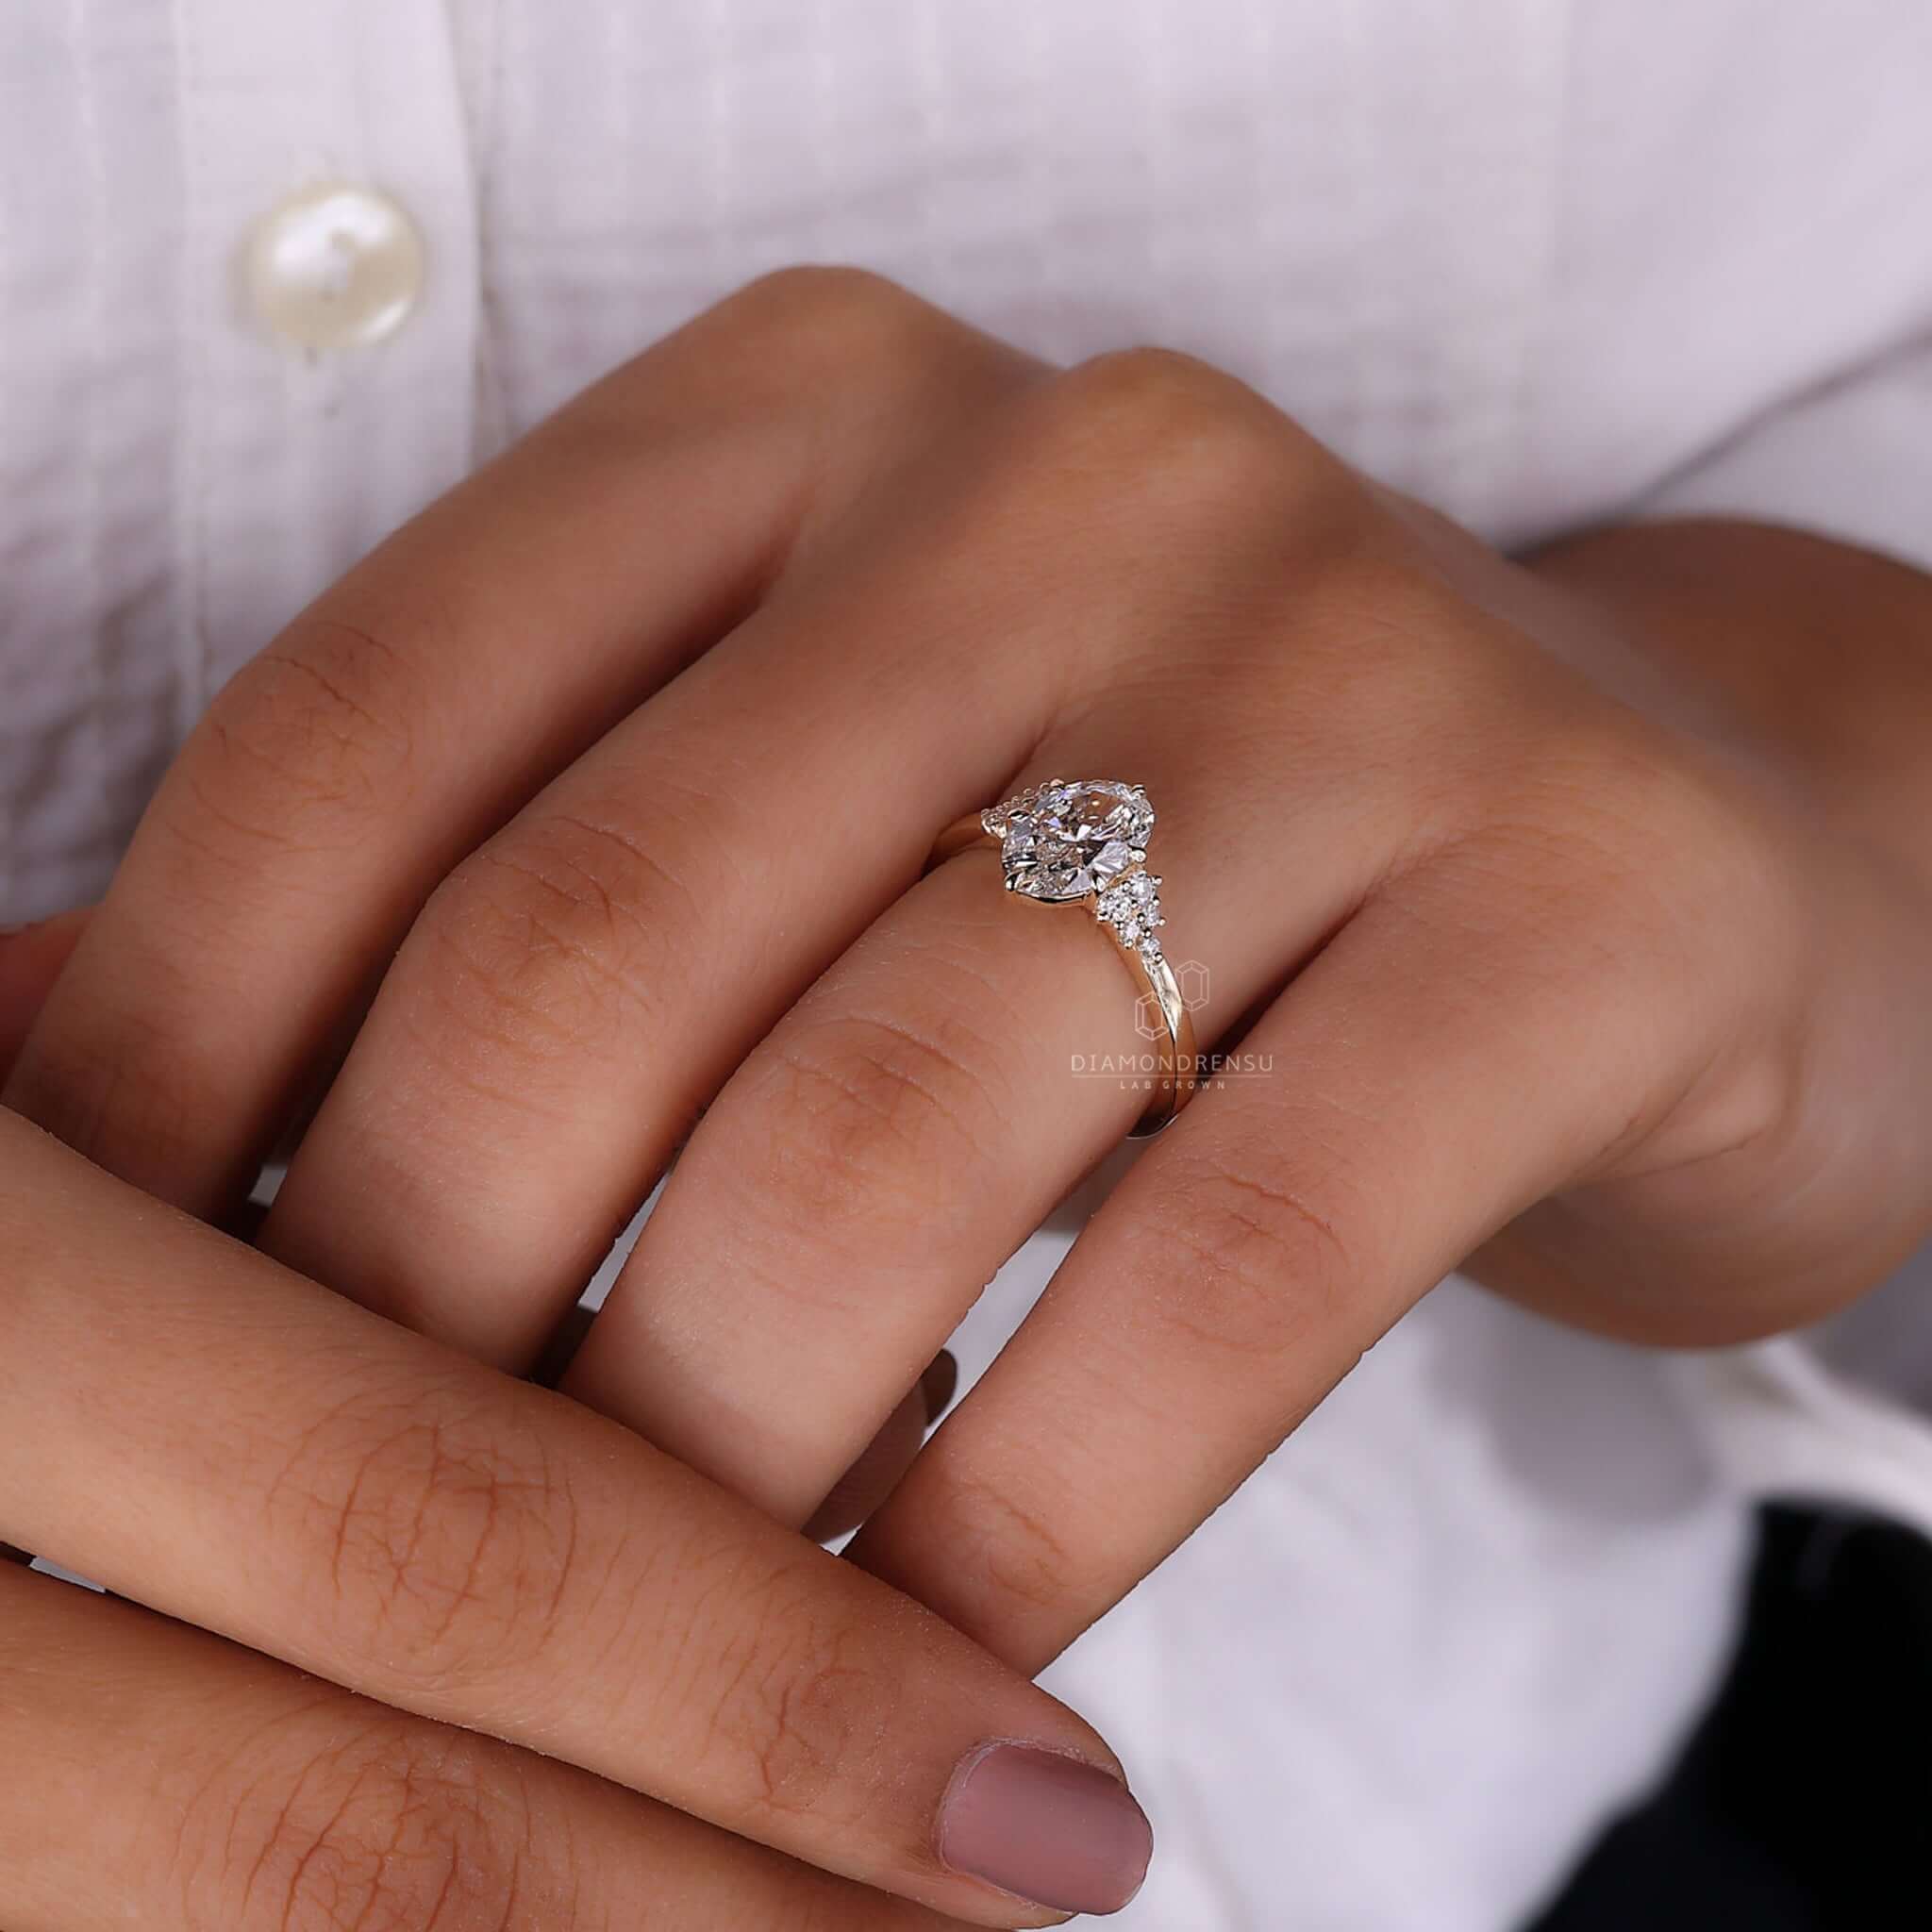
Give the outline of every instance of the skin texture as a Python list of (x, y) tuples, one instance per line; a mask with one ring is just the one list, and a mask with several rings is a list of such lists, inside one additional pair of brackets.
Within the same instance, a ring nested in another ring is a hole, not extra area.
[(0, 1803), (12, 1846), (30, 1841), (37, 1855), (6, 1858), (8, 1932), (139, 1924), (144, 1932), (391, 1932), (564, 1926), (581, 1932), (940, 1932), (959, 1923), (795, 1864), (562, 1763), (396, 1711), (196, 1630), (20, 1570), (0, 1570)]
[[(0, 1113), (0, 1251), (8, 1257), (8, 1293), (0, 1307), (0, 1517), (11, 1541), (153, 1607), (408, 1713), (538, 1750), (739, 1834), (980, 1924), (1014, 1924), (1014, 1902), (941, 1868), (936, 1848), (943, 1799), (958, 1768), (992, 1739), (1026, 1740), (1118, 1774), (1106, 1746), (1070, 1712), (923, 1609), (733, 1498), (614, 1423), (389, 1324), (107, 1175), (17, 1116)], [(0, 1669), (33, 1686), (37, 1656), (1, 1628)], [(32, 1835), (0, 1840), (0, 1876), (41, 1855)], [(720, 1841), (693, 1841), (700, 1871)]]
[[(1932, 591), (1917, 574), (1787, 533), (1705, 527), (1606, 534), (1524, 567), (1362, 478), (1232, 378), (1159, 351), (1046, 371), (866, 275), (803, 270), (758, 283), (615, 375), (371, 556), (234, 680), (180, 758), (19, 1056), (7, 1103), (123, 1180), (207, 1220), (231, 1218), (263, 1152), (321, 1096), (259, 1243), (287, 1266), (497, 1370), (526, 1368), (617, 1230), (680, 1148), (665, 1195), (562, 1387), (785, 1525), (801, 1525), (891, 1419), (980, 1285), (1140, 1111), (1138, 1093), (1070, 1075), (1070, 1057), (1135, 1050), (1125, 975), (1084, 916), (1011, 904), (985, 853), (920, 874), (933, 834), (954, 817), (1048, 774), (1133, 778), (1153, 795), (1171, 955), (1211, 963), (1203, 1047), (1239, 1043), (1273, 1071), (1216, 1087), (1147, 1152), (1078, 1241), (1038, 1311), (861, 1531), (855, 1557), (1015, 1667), (1034, 1672), (1175, 1546), (1439, 1276), (1459, 1262), (1557, 1318), (1649, 1342), (1727, 1341), (1819, 1317), (1880, 1277), (1929, 1224), (1932, 889), (1903, 712), (1925, 716)], [(0, 1534), (60, 1536), (87, 1495), (75, 1477), (0, 1505)], [(257, 1577), (175, 1609), (261, 1642)], [(588, 1716), (578, 1761), (610, 1770)], [(31, 1233), (42, 1197), (8, 1207)]]

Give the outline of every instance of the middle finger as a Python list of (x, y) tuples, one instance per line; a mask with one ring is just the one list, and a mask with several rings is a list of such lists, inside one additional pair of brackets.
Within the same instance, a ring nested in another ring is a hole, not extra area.
[[(345, 1063), (307, 1134), (259, 1240), (266, 1250), (312, 1278), (487, 1360), (521, 1367), (590, 1276), (703, 1105), (743, 1055), (822, 966), (918, 873), (932, 815), (998, 782), (1017, 744), (1037, 737), (1057, 694), (1047, 683), (1001, 679), (997, 662), (974, 647), (959, 584), (929, 572), (913, 613), (908, 590), (874, 571), (773, 600), (550, 785), (440, 887), (391, 965)], [(871, 614), (883, 602), (908, 620), (889, 629)]]

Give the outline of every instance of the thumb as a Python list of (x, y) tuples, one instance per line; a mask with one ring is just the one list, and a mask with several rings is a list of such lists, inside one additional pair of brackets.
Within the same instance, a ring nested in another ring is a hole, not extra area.
[(49, 991), (91, 915), (92, 908), (79, 908), (22, 927), (0, 931), (0, 1083), (4, 1081)]

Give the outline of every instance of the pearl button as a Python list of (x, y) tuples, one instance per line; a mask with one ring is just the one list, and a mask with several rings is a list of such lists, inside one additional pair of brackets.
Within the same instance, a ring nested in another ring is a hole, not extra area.
[(399, 328), (418, 300), (424, 278), (424, 249), (418, 230), (405, 210), (386, 195), (367, 188), (332, 185), (305, 190), (285, 200), (258, 223), (246, 245), (244, 270), (249, 295), (257, 315), (271, 331), (291, 344), (313, 349), (354, 347), (377, 342)]

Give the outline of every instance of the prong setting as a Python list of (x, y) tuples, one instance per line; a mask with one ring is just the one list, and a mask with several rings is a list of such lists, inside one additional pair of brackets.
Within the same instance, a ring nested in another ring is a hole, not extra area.
[(1156, 813), (1143, 787), (1106, 779), (1066, 780), (1055, 776), (947, 827), (935, 843), (933, 863), (944, 861), (985, 837), (1000, 851), (1005, 891), (1038, 903), (1082, 904), (1114, 941), (1147, 1001), (1156, 1008), (1157, 1034), (1136, 1014), (1144, 1038), (1158, 1040), (1157, 1091), (1132, 1131), (1139, 1137), (1158, 1132), (1188, 1104), (1199, 1084), (1191, 1002), (1165, 956), (1158, 932), (1167, 924), (1160, 902), (1161, 878), (1145, 870)]
[(980, 822), (988, 834), (999, 840), (1008, 890), (1049, 903), (1091, 900), (1145, 863), (1148, 839), (1156, 819), (1143, 790), (1115, 780), (1049, 780), (1009, 798), (983, 814)]

